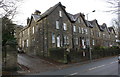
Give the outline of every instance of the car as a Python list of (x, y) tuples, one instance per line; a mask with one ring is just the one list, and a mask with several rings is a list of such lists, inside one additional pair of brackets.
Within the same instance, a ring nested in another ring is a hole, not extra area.
[(118, 63), (120, 63), (120, 54), (118, 57)]
[(18, 53), (23, 53), (25, 52), (21, 49), (23, 48), (18, 47), (17, 49)]
[(118, 59), (118, 63), (120, 63), (120, 59)]

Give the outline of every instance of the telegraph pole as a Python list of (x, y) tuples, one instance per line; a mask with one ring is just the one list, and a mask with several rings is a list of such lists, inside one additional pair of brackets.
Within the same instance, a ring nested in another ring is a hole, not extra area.
[[(89, 42), (89, 49), (90, 61), (92, 61), (92, 59), (91, 48), (90, 35), (90, 27), (89, 30), (89, 36), (88, 34)], [(92, 12), (86, 14), (87, 16), (87, 23), (88, 21), (88, 15), (91, 13), (95, 12), (95, 10), (92, 11)]]

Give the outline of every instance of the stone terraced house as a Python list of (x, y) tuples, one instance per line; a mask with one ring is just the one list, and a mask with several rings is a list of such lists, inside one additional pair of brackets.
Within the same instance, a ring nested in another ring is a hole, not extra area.
[(27, 26), (22, 29), (19, 34), (19, 39), (18, 43), (19, 45), (24, 51), (26, 53), (33, 55), (48, 56), (49, 54), (49, 49), (51, 48), (55, 48), (60, 47), (76, 49), (76, 50), (81, 49), (85, 49), (89, 47), (89, 44), (93, 47), (97, 45), (98, 46), (112, 46), (116, 45), (115, 39), (116, 41), (114, 28), (110, 27), (111, 28), (107, 28), (106, 24), (100, 25), (97, 22), (97, 20), (89, 21), (85, 20), (85, 15), (81, 13), (78, 13), (74, 15), (67, 13), (65, 9), (67, 7), (63, 6), (59, 1), (59, 3), (50, 8), (45, 12), (42, 15), (40, 11), (36, 10), (31, 16), (31, 18), (28, 18), (27, 21)]

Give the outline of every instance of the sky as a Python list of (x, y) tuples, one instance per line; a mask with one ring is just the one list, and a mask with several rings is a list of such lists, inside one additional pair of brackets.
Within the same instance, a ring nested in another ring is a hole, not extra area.
[[(18, 9), (19, 13), (14, 17), (13, 21), (19, 25), (21, 25), (25, 26), (27, 23), (26, 19), (29, 17), (31, 17), (31, 14), (34, 13), (35, 10), (38, 10), (42, 12), (40, 13), (44, 13), (45, 11), (59, 2), (63, 3), (61, 4), (65, 6), (66, 6), (66, 11), (69, 13), (74, 14), (81, 13), (79, 12), (86, 14), (84, 15), (88, 14), (88, 20), (92, 20), (97, 19), (99, 24), (102, 25), (104, 23), (108, 24), (106, 25), (108, 26), (112, 26), (112, 19), (117, 18), (117, 15), (113, 14), (110, 12), (105, 12), (110, 10), (109, 6), (110, 7), (111, 5), (110, 4), (105, 1), (107, 0), (23, 0), (22, 4), (20, 5)], [(95, 12), (93, 12), (91, 11), (95, 10)]]

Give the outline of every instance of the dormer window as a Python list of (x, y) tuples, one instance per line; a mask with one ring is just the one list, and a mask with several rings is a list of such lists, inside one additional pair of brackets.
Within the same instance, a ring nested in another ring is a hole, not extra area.
[(80, 23), (80, 18), (78, 18), (78, 23)]
[(56, 21), (56, 29), (59, 29), (59, 21)]
[(59, 11), (59, 16), (62, 17), (62, 11)]
[(67, 30), (67, 26), (66, 23), (63, 23), (63, 26), (64, 30)]

